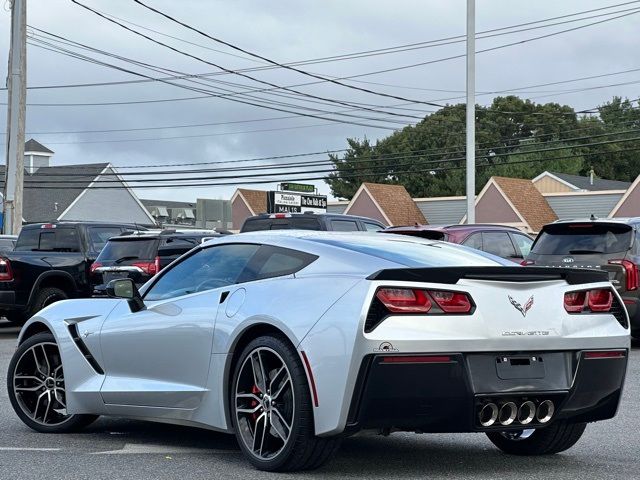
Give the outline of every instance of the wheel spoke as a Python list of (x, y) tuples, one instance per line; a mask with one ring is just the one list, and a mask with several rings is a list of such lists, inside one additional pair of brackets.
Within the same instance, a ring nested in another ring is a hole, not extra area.
[(271, 425), (276, 433), (281, 439), (284, 442), (286, 442), (289, 436), (290, 432), (290, 425), (285, 421), (283, 417), (278, 410), (274, 408), (271, 413), (270, 417), (270, 421)]
[(37, 416), (37, 414), (40, 404), (41, 399), (49, 392), (46, 391), (44, 392), (43, 392), (37, 397), (37, 401), (34, 409), (32, 414), (32, 418), (35, 420)]
[[(253, 447), (253, 451), (258, 453), (258, 455), (262, 455), (262, 450), (264, 445), (264, 441), (267, 429), (267, 417), (266, 413), (262, 413), (257, 419), (255, 423), (254, 430)], [(261, 428), (259, 429), (260, 424)], [(259, 443), (259, 448), (258, 445), (258, 441)]]
[(269, 385), (269, 391), (273, 393), (276, 389), (276, 383), (282, 375), (284, 373), (286, 373), (286, 368), (283, 364), (276, 372), (271, 379)]
[(55, 388), (54, 391), (54, 395), (55, 399), (62, 407), (66, 408), (66, 402), (62, 401), (59, 392), (66, 394), (65, 390), (61, 388)]
[(281, 394), (287, 386), (291, 385), (291, 380), (289, 376), (286, 377), (286, 378), (281, 384), (276, 393), (273, 394), (272, 398), (274, 399), (278, 399)]
[(41, 344), (41, 346), (43, 354), (44, 359), (46, 363), (47, 368), (46, 375), (49, 376), (50, 376), (51, 372), (51, 368), (47, 355), (44, 344)]
[(259, 404), (253, 408), (237, 408), (236, 410), (238, 413), (253, 414), (258, 412), (262, 407), (262, 406), (263, 405)]
[(267, 390), (266, 385), (266, 376), (263, 365), (261, 356), (258, 350), (251, 355), (251, 361), (255, 383), (257, 387), (262, 393), (266, 393)]
[(47, 395), (47, 404), (45, 412), (43, 418), (43, 422), (46, 423), (47, 423), (47, 419), (50, 409), (52, 401), (51, 398), (51, 393), (50, 391), (46, 391)]
[(36, 368), (38, 372), (42, 375), (46, 376), (47, 374), (47, 372), (42, 371), (40, 363), (37, 355), (35, 346), (31, 348), (31, 351), (33, 355), (35, 363)]

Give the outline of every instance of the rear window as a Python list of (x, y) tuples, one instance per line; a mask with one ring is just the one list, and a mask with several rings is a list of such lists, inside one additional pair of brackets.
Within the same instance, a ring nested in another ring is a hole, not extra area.
[(24, 229), (19, 236), (15, 249), (17, 251), (45, 251), (68, 252), (80, 252), (80, 243), (76, 228), (53, 228), (51, 229)]
[(568, 255), (591, 254), (605, 254), (625, 252), (630, 248), (632, 239), (632, 230), (630, 225), (597, 223), (577, 223), (575, 224), (553, 224), (544, 228), (532, 248), (532, 253), (540, 255)]
[(116, 236), (120, 235), (122, 232), (122, 228), (118, 227), (112, 227), (109, 226), (105, 227), (91, 227), (87, 228), (91, 247), (91, 251), (96, 252), (100, 252), (104, 247), (109, 239)]
[(446, 241), (447, 236), (444, 232), (424, 230), (417, 230), (399, 231), (395, 231), (391, 230), (385, 233), (398, 234), (412, 236), (432, 240), (442, 241)]
[(128, 260), (135, 260), (139, 259), (146, 260), (152, 260), (156, 256), (158, 240), (153, 238), (144, 239), (144, 238), (138, 239), (112, 240), (107, 243), (97, 258), (97, 262), (114, 262)]
[(361, 237), (350, 239), (314, 239), (319, 243), (327, 244), (357, 252), (377, 257), (410, 267), (428, 267), (478, 265), (496, 266), (504, 263), (496, 257), (485, 256), (483, 253), (445, 243), (432, 243), (425, 241), (395, 238), (388, 236)]
[(313, 230), (321, 230), (320, 223), (317, 218), (309, 217), (290, 217), (281, 219), (269, 218), (248, 219), (243, 226), (241, 232), (248, 232), (270, 230), (292, 229)]

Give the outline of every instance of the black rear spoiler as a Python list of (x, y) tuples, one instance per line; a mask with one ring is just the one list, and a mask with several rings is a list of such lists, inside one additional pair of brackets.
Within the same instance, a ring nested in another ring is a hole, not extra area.
[(491, 266), (467, 266), (461, 267), (406, 268), (390, 269), (381, 270), (367, 277), (368, 280), (395, 281), (407, 281), (455, 284), (461, 279), (470, 279), (515, 282), (523, 282), (563, 280), (572, 285), (609, 281), (608, 273), (603, 271), (588, 269), (549, 267)]

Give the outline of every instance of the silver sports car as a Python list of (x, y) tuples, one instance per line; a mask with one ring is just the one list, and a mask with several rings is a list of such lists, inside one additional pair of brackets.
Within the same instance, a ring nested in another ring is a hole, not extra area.
[(394, 235), (290, 231), (250, 233), (213, 240), (182, 256), (137, 291), (130, 279), (115, 279), (108, 285), (109, 298), (60, 301), (42, 310), (23, 327), (8, 373), (8, 395), (17, 414), (27, 425), (40, 432), (68, 432), (86, 425), (102, 414), (189, 425), (235, 434), (243, 454), (259, 469), (284, 471), (317, 468), (333, 455), (343, 438), (360, 430), (434, 432), (485, 432), (494, 444), (507, 453), (526, 455), (552, 454), (566, 450), (578, 441), (587, 423), (612, 418), (619, 405), (630, 345), (628, 318), (621, 300), (604, 273), (590, 270), (505, 266), (501, 259), (461, 246)]

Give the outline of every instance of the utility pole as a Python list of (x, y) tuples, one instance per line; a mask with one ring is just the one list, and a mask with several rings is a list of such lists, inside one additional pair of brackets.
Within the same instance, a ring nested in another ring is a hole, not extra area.
[(3, 206), (4, 219), (3, 232), (7, 234), (18, 234), (22, 226), (25, 130), (26, 100), (26, 0), (12, 0), (11, 5), (12, 13), (8, 76), (7, 80), (8, 94), (6, 166)]
[(466, 87), (467, 91), (466, 102), (466, 189), (467, 211), (467, 224), (475, 223), (475, 0), (467, 0), (467, 36), (466, 43), (467, 47), (466, 56)]

